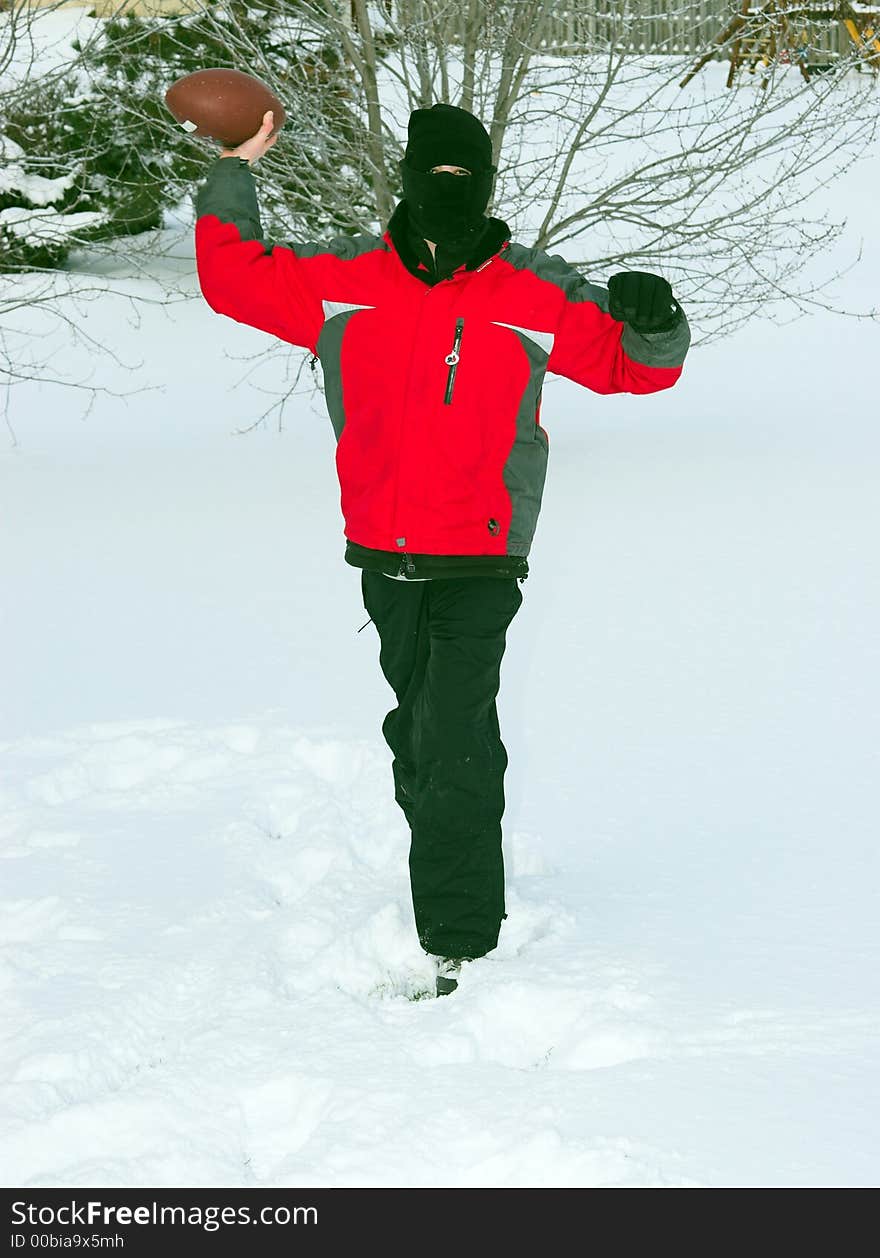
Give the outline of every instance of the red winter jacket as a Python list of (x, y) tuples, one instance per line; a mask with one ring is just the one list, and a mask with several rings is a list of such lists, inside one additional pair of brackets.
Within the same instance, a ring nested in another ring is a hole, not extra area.
[(562, 258), (509, 241), (506, 223), (490, 219), (481, 254), (438, 283), (425, 282), (404, 237), (405, 201), (398, 206), (384, 236), (337, 237), (328, 243), (272, 244), (263, 240), (253, 175), (245, 159), (225, 158), (216, 161), (197, 194), (196, 259), (202, 292), (213, 310), (314, 352), (322, 362), (327, 407), (337, 440), (336, 460), (349, 563), (412, 576), (482, 572), (508, 576), (525, 573), (543, 494), (549, 443), (539, 415), (545, 371), (563, 375), (598, 393), (649, 393), (671, 387), (679, 377), (691, 337), (684, 313), (672, 331), (643, 335), (609, 316), (607, 290), (587, 281)]

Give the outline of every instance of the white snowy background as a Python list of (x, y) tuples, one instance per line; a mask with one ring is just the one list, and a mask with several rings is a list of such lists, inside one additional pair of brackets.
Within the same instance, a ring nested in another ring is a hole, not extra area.
[[(332, 431), (319, 394), (288, 407), (282, 432), (271, 422), (240, 436), (284, 384), (280, 359), (250, 372), (270, 338), (213, 314), (198, 293), (188, 206), (162, 232), (135, 240), (113, 260), (76, 253), (62, 282), (89, 292), (64, 307), (86, 333), (118, 355), (118, 364), (33, 312), (19, 316), (56, 373), (130, 394), (88, 402), (81, 390), (36, 384), (14, 388), (1, 437), (0, 984), (2, 995), (0, 1182), (17, 1186), (869, 1186), (878, 1174), (878, 673), (879, 667), (877, 322), (818, 313), (786, 322), (758, 319), (732, 337), (692, 353), (677, 387), (661, 395), (600, 397), (558, 378), (547, 383), (542, 419), (551, 434), (550, 471), (522, 607), (509, 632), (498, 711), (509, 760), (505, 830), (509, 914), (497, 952), (471, 968), (453, 998), (412, 1000), (431, 978), (413, 928), (406, 867), (408, 830), (395, 804), (381, 720), (394, 701), (378, 667), (378, 638), (362, 607), (358, 572), (345, 564)], [(829, 294), (851, 310), (877, 306), (876, 206), (880, 153), (873, 148), (820, 201), (849, 225), (833, 260), (846, 266), (865, 239), (866, 256)], [(53, 14), (45, 30), (66, 35), (71, 13)], [(163, 306), (160, 274), (178, 296)]]

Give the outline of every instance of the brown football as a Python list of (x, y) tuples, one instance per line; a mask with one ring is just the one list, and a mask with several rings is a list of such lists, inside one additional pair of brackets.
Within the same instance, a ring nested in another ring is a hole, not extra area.
[(165, 93), (165, 103), (182, 128), (191, 135), (217, 141), (225, 148), (235, 148), (258, 132), (265, 112), (271, 108), (274, 112), (272, 136), (278, 132), (286, 120), (286, 113), (279, 99), (263, 81), (249, 74), (228, 68), (207, 68), (189, 74), (175, 81)]

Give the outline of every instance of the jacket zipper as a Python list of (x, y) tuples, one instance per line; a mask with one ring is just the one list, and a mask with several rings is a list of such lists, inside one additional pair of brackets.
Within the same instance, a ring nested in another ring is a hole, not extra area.
[(444, 362), (449, 366), (444, 399), (444, 404), (449, 405), (452, 400), (456, 372), (460, 357), (460, 351), (464, 322), (464, 318), (457, 318), (455, 336), (451, 352), (445, 356)]

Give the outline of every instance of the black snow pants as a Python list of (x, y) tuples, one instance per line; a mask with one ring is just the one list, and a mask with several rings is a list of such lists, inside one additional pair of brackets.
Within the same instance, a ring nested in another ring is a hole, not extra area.
[(496, 704), (507, 629), (524, 598), (515, 577), (471, 577), (405, 582), (363, 569), (362, 590), (364, 605), (380, 635), (380, 666), (399, 703), (385, 718), (381, 730), (393, 754), (394, 795), (411, 828), (409, 865), (416, 929), (425, 952), (451, 957), (480, 957), (495, 947), (505, 913), (501, 823), (504, 807), (503, 776), (509, 760), (500, 736)]

